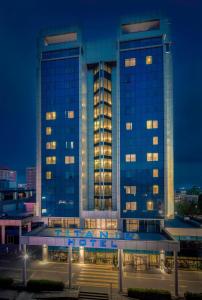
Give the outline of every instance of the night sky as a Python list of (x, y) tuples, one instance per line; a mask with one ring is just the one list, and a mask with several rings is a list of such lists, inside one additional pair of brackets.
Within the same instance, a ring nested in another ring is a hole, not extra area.
[(35, 101), (36, 93), (36, 39), (41, 29), (67, 27), (71, 25), (80, 25), (84, 32), (84, 39), (90, 39), (108, 36), (115, 37), (121, 16), (140, 15), (145, 15), (153, 17), (157, 13), (168, 18), (171, 24), (173, 47), (174, 87), (174, 126), (175, 186), (193, 184), (202, 185), (202, 48), (202, 0), (120, 0), (114, 1), (82, 0), (78, 1), (46, 0), (5, 1), (1, 0), (0, 5), (0, 118), (0, 166), (7, 166), (17, 170), (20, 183), (24, 180), (25, 167), (35, 165), (36, 149), (36, 105)]

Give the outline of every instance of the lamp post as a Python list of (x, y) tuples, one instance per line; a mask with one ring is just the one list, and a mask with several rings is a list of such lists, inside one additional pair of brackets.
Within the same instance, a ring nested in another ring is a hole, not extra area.
[(23, 283), (25, 287), (27, 284), (27, 261), (29, 257), (26, 250), (26, 246), (24, 243), (23, 248)]

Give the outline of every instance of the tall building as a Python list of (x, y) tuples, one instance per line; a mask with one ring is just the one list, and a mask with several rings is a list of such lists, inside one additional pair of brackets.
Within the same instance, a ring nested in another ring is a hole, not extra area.
[(38, 144), (38, 194), (39, 214), (46, 218), (57, 217), (66, 218), (71, 217), (81, 219), (88, 216), (98, 222), (108, 216), (115, 221), (115, 227), (121, 226), (116, 220), (121, 220), (126, 228), (132, 222), (134, 227), (149, 226), (149, 220), (155, 220), (156, 226), (163, 218), (173, 216), (173, 168), (172, 103), (171, 54), (166, 21), (152, 20), (135, 23), (128, 23), (121, 25), (119, 36), (117, 40), (97, 41), (93, 43), (83, 43), (78, 29), (63, 33), (50, 34), (44, 37), (40, 49), (40, 64), (39, 119)]
[(36, 187), (36, 168), (34, 167), (27, 167), (26, 170), (26, 188), (29, 189), (34, 189), (35, 191)]
[[(29, 239), (22, 239), (23, 243), (53, 245), (54, 227), (61, 228), (60, 234), (64, 237), (72, 237), (68, 240), (56, 239), (55, 243), (60, 246), (95, 248), (104, 248), (111, 253), (110, 249), (124, 251), (126, 261), (131, 259), (131, 252), (135, 256), (140, 249), (150, 251), (177, 251), (179, 245), (164, 233), (164, 220), (174, 216), (173, 176), (173, 130), (172, 107), (172, 78), (171, 45), (167, 20), (158, 19), (150, 20), (126, 20), (120, 26), (118, 35), (114, 38), (83, 42), (80, 29), (74, 28), (58, 31), (47, 31), (40, 36), (38, 47), (38, 81), (37, 114), (38, 122), (37, 171), (37, 213), (53, 232), (50, 236), (50, 244), (48, 242), (48, 233), (36, 233), (46, 237), (46, 241), (37, 240), (35, 234)], [(93, 255), (88, 248), (85, 254), (86, 260)], [(79, 229), (72, 233), (73, 228)]]
[(7, 168), (0, 168), (0, 185), (2, 189), (15, 188), (16, 188), (17, 184), (17, 172), (13, 170), (11, 170)]

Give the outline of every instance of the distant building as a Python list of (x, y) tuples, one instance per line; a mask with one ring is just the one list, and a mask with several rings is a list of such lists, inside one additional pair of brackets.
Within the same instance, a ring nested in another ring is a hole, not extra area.
[(193, 202), (197, 203), (198, 202), (198, 198), (199, 196), (195, 194), (187, 194), (187, 192), (183, 190), (181, 191), (176, 191), (175, 194), (175, 202), (185, 202), (183, 201)]
[(35, 214), (35, 207), (36, 199), (35, 190), (30, 190), (15, 188), (17, 189), (5, 189), (0, 191), (0, 244), (19, 244), (19, 250), (21, 250), (19, 240), (20, 235), (24, 232), (30, 231), (32, 227), (32, 221)]
[(27, 168), (26, 169), (26, 185), (27, 189), (36, 189), (36, 168), (34, 167), (29, 167)]
[(0, 168), (0, 188), (3, 189), (12, 188), (16, 188), (17, 184), (17, 172), (13, 170), (11, 170), (7, 168)]

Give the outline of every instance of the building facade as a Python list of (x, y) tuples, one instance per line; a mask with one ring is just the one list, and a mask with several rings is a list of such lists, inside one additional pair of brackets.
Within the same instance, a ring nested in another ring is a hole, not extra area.
[[(60, 228), (62, 236), (71, 236), (69, 229), (79, 229), (74, 237), (105, 237), (107, 242), (104, 246), (97, 246), (97, 251), (102, 248), (112, 249), (107, 238), (144, 241), (152, 239), (160, 241), (163, 237), (164, 220), (174, 216), (173, 176), (173, 130), (172, 107), (172, 67), (169, 30), (167, 21), (158, 19), (150, 20), (139, 20), (126, 21), (120, 25), (118, 34), (115, 38), (86, 42), (82, 41), (82, 32), (77, 27), (66, 30), (46, 32), (40, 36), (38, 48), (38, 79), (37, 116), (38, 120), (37, 173), (37, 213), (50, 228)], [(130, 250), (129, 244), (122, 241), (119, 247)], [(91, 249), (89, 240), (80, 245)], [(131, 244), (131, 250), (135, 251), (142, 247)], [(159, 244), (158, 249), (168, 250)], [(91, 236), (83, 234), (89, 231)], [(75, 238), (75, 246), (79, 243)]]
[(1, 189), (16, 188), (17, 186), (17, 172), (13, 170), (11, 170), (7, 168), (1, 168), (0, 171), (0, 189)]
[(117, 219), (158, 220), (173, 216), (173, 157), (172, 124), (172, 88), (170, 43), (166, 21), (161, 20), (154, 20), (121, 25), (118, 40), (103, 41), (96, 41), (90, 44), (81, 42), (81, 34), (78, 29), (65, 33), (50, 34), (42, 37), (39, 53), (40, 58), (39, 71), (39, 101), (38, 162), (38, 213), (43, 217), (62, 217), (85, 218), (88, 211), (90, 216), (99, 212), (104, 217), (106, 212)]
[(35, 191), (36, 187), (36, 168), (34, 167), (29, 167), (27, 168), (26, 169), (26, 188), (29, 189), (34, 189)]

